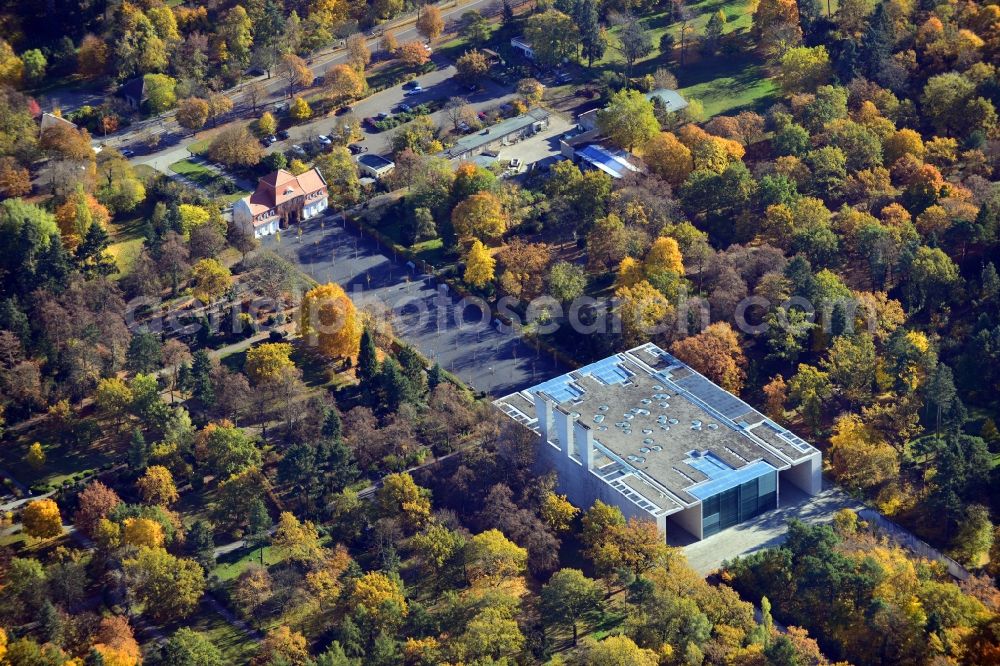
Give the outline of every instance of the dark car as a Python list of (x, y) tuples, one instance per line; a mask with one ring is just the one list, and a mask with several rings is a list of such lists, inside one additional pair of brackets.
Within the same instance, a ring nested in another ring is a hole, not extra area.
[(325, 77), (323, 76), (319, 76), (314, 78), (313, 85), (318, 86), (322, 86), (325, 82)]
[(279, 130), (277, 133), (278, 138), (282, 140), (284, 140), (288, 139), (290, 135), (288, 131), (286, 130)]
[(121, 155), (126, 158), (130, 158), (135, 156), (135, 151), (131, 149), (127, 148), (123, 148), (120, 152)]
[(352, 107), (348, 106), (345, 106), (338, 108), (334, 114), (338, 116), (343, 115), (352, 111)]
[(420, 85), (417, 80), (413, 79), (404, 83), (402, 87), (405, 89), (410, 89), (421, 86)]
[(348, 148), (351, 154), (359, 154), (367, 151), (368, 149), (367, 147), (356, 143), (348, 144)]
[(252, 67), (245, 72), (249, 76), (260, 76), (266, 73), (264, 69), (259, 67)]

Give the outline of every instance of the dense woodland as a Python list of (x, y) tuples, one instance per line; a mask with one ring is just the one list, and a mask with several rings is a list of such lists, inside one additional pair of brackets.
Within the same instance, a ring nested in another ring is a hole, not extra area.
[[(384, 33), (374, 54), (360, 33), (418, 8), (401, 0), (216, 0), (201, 2), (7, 2), (0, 10), (0, 394), (4, 429), (0, 463), (5, 489), (0, 537), (0, 664), (14, 666), (461, 664), (995, 664), (1000, 662), (1000, 432), (997, 427), (1000, 381), (1000, 6), (993, 2), (760, 0), (756, 4), (597, 0), (507, 3), (445, 23), (438, 7), (421, 7), (417, 27), (467, 86), (488, 75), (516, 90), (512, 103), (480, 115), (462, 100), (449, 101), (441, 127), (424, 111), (393, 117), (390, 143), (397, 168), (375, 201), (345, 147), (296, 158), (262, 148), (258, 138), (330, 112), (345, 144), (361, 130), (343, 105), (430, 67), (425, 48)], [(848, 510), (822, 526), (792, 522), (786, 543), (736, 559), (705, 580), (648, 522), (626, 521), (614, 506), (573, 507), (534, 466), (535, 437), (399, 338), (386, 311), (354, 305), (339, 285), (321, 284), (226, 221), (227, 191), (179, 181), (92, 141), (169, 110), (208, 152), (240, 178), (317, 166), (329, 183), (332, 209), (350, 208), (358, 223), (457, 288), (506, 306), (545, 353), (582, 363), (650, 339), (822, 448), (831, 480), (968, 569), (960, 584), (938, 563), (918, 558)], [(572, 97), (575, 110), (594, 109), (607, 142), (630, 152), (643, 171), (619, 180), (565, 161), (521, 175), (433, 156), (461, 133), (537, 105), (557, 107)], [(262, 111), (252, 82), (241, 90), (252, 121), (232, 120), (234, 92), (249, 67), (286, 80), (292, 100), (285, 116)], [(691, 77), (734, 60), (754, 69), (721, 114)], [(40, 133), (38, 98), (83, 90), (103, 96)], [(509, 53), (515, 34), (531, 40), (538, 62), (491, 70), (481, 48)], [(350, 55), (311, 96), (310, 56), (341, 45)], [(569, 306), (582, 295), (597, 299), (578, 313), (585, 323), (600, 323), (607, 309), (621, 325), (583, 334), (568, 324)], [(113, 90), (140, 75), (149, 95), (142, 109), (126, 109)], [(661, 87), (688, 91), (689, 107), (674, 114), (642, 93)], [(318, 316), (345, 322), (336, 332), (310, 328)], [(555, 66), (575, 73), (570, 86), (550, 81)], [(745, 88), (765, 93), (740, 103)]]

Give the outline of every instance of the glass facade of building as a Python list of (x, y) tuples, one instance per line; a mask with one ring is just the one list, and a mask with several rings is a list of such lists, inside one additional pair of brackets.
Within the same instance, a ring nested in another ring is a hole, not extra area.
[(733, 487), (705, 499), (702, 504), (703, 526), (703, 538), (704, 538), (777, 507), (777, 470)]

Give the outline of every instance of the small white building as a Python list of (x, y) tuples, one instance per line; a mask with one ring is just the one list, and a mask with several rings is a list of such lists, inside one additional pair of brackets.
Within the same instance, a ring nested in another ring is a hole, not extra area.
[(320, 172), (315, 168), (296, 176), (282, 169), (261, 178), (254, 193), (235, 202), (233, 209), (233, 222), (258, 238), (276, 233), (280, 229), (313, 218), (325, 211), (328, 206), (328, 194), (327, 185)]
[(388, 175), (394, 170), (395, 166), (394, 162), (375, 154), (366, 153), (359, 156), (357, 160), (359, 166), (359, 170), (362, 174), (378, 180)]
[(527, 59), (531, 60), (535, 60), (535, 54), (531, 44), (524, 40), (523, 36), (519, 36), (511, 39), (510, 42), (511, 46)]

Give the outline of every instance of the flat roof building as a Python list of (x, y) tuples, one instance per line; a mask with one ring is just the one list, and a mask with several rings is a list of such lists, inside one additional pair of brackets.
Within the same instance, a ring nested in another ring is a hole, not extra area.
[(395, 167), (394, 162), (375, 154), (369, 153), (361, 154), (357, 159), (359, 169), (363, 174), (376, 179), (380, 179), (392, 172)]
[(557, 471), (559, 491), (578, 507), (589, 508), (597, 499), (620, 508), (625, 516), (653, 520), (664, 533), (668, 519), (699, 540), (779, 506), (779, 479), (788, 481), (812, 496), (821, 490), (821, 454), (817, 449), (650, 342), (500, 399), (494, 403), (502, 412), (539, 434), (539, 466)]
[(550, 113), (543, 109), (535, 107), (520, 115), (510, 118), (471, 134), (466, 135), (457, 140), (453, 146), (440, 154), (449, 159), (469, 160), (488, 150), (502, 146), (509, 145), (543, 130), (549, 123)]

